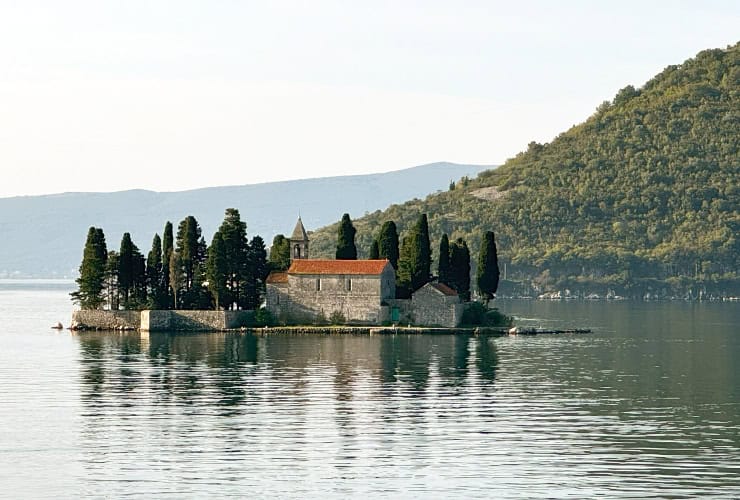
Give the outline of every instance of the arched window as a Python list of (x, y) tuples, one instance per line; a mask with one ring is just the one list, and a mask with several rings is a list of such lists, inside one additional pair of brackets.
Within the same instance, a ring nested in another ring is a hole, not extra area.
[(300, 245), (295, 245), (294, 250), (294, 258), (300, 259), (301, 255), (300, 254)]

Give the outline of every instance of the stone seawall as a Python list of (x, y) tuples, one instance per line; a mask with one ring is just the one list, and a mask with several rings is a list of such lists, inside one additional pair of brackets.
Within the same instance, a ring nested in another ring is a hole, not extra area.
[(72, 312), (72, 329), (116, 330), (121, 329), (135, 329), (145, 331), (208, 331), (232, 329), (252, 325), (254, 318), (254, 311), (167, 310), (121, 311), (98, 310), (80, 310)]
[(252, 324), (254, 317), (253, 311), (220, 311), (198, 310), (146, 310), (141, 312), (141, 331), (206, 331), (232, 329)]
[(98, 329), (103, 330), (126, 329), (140, 329), (141, 317), (140, 311), (120, 311), (98, 310), (79, 310), (73, 312), (71, 325), (73, 329)]

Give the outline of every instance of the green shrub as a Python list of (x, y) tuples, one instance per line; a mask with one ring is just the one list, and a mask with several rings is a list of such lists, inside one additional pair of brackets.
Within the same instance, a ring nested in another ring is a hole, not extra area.
[(275, 326), (276, 322), (274, 317), (270, 311), (264, 308), (260, 308), (255, 311), (254, 316), (254, 322), (255, 326), (261, 327), (266, 326)]
[(468, 304), (463, 313), (462, 320), (462, 325), (475, 326), (484, 326), (499, 327), (510, 326), (513, 322), (513, 318), (503, 314), (496, 309), (488, 309), (482, 302), (472, 302)]
[(329, 318), (329, 322), (333, 325), (341, 325), (346, 323), (346, 319), (344, 315), (341, 311), (336, 311), (332, 312)]

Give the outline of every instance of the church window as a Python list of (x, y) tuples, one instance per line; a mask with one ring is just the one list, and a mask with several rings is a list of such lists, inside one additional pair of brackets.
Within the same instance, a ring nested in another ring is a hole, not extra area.
[(316, 291), (321, 291), (321, 280), (322, 279), (318, 278), (316, 280)]
[(350, 278), (349, 277), (346, 281), (346, 290), (348, 291), (352, 291), (352, 279)]
[(294, 250), (294, 258), (299, 259), (301, 256), (300, 245), (295, 245)]

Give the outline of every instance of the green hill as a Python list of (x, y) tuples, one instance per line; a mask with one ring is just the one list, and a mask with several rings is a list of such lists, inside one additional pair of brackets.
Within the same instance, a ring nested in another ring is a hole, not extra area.
[[(432, 237), (438, 240), (443, 232), (468, 239), (475, 256), (482, 231), (496, 231), (501, 267), (506, 264), (508, 280), (503, 287), (534, 285), (535, 290), (571, 289), (601, 293), (610, 288), (623, 295), (641, 296), (648, 292), (663, 295), (710, 293), (715, 295), (736, 294), (739, 287), (740, 233), (740, 162), (737, 155), (740, 130), (740, 44), (724, 49), (706, 50), (680, 65), (670, 66), (640, 88), (624, 87), (611, 102), (603, 102), (591, 117), (546, 144), (529, 143), (528, 149), (496, 169), (483, 172), (474, 180), (457, 182), (456, 189), (390, 207), (356, 220), (358, 248), (366, 253), (383, 220), (394, 219), (401, 230), (410, 227), (422, 211), (428, 213)], [(330, 226), (313, 233), (313, 253), (333, 256), (337, 226)]]

